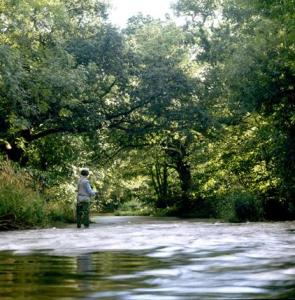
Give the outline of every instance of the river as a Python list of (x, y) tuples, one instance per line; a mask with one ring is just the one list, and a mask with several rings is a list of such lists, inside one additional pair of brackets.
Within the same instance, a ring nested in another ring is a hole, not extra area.
[(91, 224), (90, 229), (78, 229), (73, 225), (62, 228), (0, 232), (0, 300), (47, 300), (51, 299), (66, 300), (78, 299), (154, 300), (239, 299), (295, 299), (295, 222), (255, 223), (232, 224), (205, 220), (141, 217), (117, 217), (106, 216), (94, 218), (95, 224)]

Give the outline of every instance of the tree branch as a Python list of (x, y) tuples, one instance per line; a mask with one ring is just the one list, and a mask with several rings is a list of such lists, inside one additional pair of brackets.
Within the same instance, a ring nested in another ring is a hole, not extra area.
[(99, 96), (100, 98), (104, 98), (108, 93), (110, 93), (114, 85), (116, 84), (117, 80), (115, 79), (105, 91), (100, 95)]

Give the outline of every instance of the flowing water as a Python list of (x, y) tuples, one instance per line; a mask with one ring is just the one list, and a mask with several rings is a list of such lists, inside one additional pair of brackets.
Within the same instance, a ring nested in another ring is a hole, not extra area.
[(167, 218), (123, 217), (95, 217), (90, 229), (77, 229), (73, 227), (5, 232), (0, 232), (0, 300), (88, 299), (145, 300), (246, 299), (295, 299), (295, 222), (231, 224), (201, 220), (186, 220)]

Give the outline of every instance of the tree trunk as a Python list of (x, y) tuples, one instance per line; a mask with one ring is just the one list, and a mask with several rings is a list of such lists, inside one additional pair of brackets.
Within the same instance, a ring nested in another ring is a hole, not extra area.
[(188, 155), (186, 150), (186, 146), (179, 141), (175, 140), (169, 144), (166, 150), (167, 155), (169, 156), (178, 174), (180, 182), (181, 192), (181, 199), (179, 205), (180, 211), (187, 212), (191, 207), (191, 198), (190, 194), (192, 186), (192, 179), (190, 167), (186, 160)]
[(168, 205), (168, 200), (169, 202), (168, 195), (168, 170), (167, 165), (165, 162), (162, 166), (161, 164), (157, 162), (155, 166), (155, 172), (152, 170), (151, 174), (153, 183), (157, 196), (157, 202), (156, 206), (159, 208), (166, 208)]
[(192, 179), (191, 175), (190, 166), (182, 161), (183, 160), (179, 160), (177, 163), (176, 169), (178, 173), (181, 183), (181, 188), (183, 195), (184, 196), (188, 196), (190, 192), (192, 185)]

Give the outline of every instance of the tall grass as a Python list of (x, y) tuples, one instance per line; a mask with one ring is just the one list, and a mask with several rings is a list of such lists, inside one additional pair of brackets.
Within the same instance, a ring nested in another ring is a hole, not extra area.
[(26, 228), (44, 225), (47, 221), (44, 201), (38, 192), (33, 189), (33, 181), (29, 174), (21, 170), (15, 168), (8, 162), (0, 162), (0, 230)]

